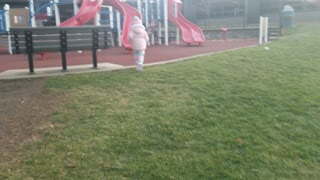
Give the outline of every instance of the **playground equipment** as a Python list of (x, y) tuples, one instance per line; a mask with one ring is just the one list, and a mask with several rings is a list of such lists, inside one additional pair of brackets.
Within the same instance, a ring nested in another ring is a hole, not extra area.
[[(34, 1), (38, 1), (36, 0), (29, 0), (29, 4), (30, 18), (29, 26), (33, 27), (37, 27), (39, 24), (37, 23), (39, 19), (42, 20), (54, 15), (55, 17), (55, 22), (56, 26), (59, 26), (60, 24), (60, 16), (59, 5), (64, 5), (73, 4), (73, 7), (74, 15), (78, 12), (79, 8), (78, 7), (78, 1), (80, 0), (52, 0), (49, 2), (45, 4), (43, 4), (39, 7), (35, 8)], [(43, 9), (46, 9), (46, 13), (42, 13), (44, 12)]]
[[(206, 41), (201, 29), (186, 19), (181, 13), (182, 3), (180, 0), (136, 0), (139, 11), (135, 8), (125, 2), (125, 0), (83, 0), (80, 9), (78, 7), (79, 0), (52, 0), (47, 4), (43, 5), (36, 10), (34, 7), (34, 0), (29, 0), (30, 21), (29, 26), (36, 27), (36, 16), (40, 9), (46, 8), (48, 16), (55, 14), (56, 25), (61, 27), (66, 26), (80, 26), (95, 18), (95, 24), (99, 26), (101, 21), (99, 12), (105, 3), (108, 7), (112, 7), (109, 12), (116, 10), (116, 18), (113, 17), (114, 13), (109, 13), (110, 27), (114, 27), (114, 23), (113, 20), (116, 19), (119, 45), (131, 50), (131, 46), (127, 39), (133, 17), (137, 16), (142, 19), (147, 28), (152, 25), (154, 28), (157, 22), (158, 26), (158, 43), (161, 44), (162, 34), (164, 30), (164, 36), (165, 45), (169, 45), (169, 40), (168, 21), (172, 22), (173, 24), (177, 26), (176, 37), (177, 45), (180, 41), (180, 31), (182, 36), (182, 40), (187, 44), (196, 43), (200, 44)], [(74, 4), (74, 16), (61, 23), (60, 22), (59, 4), (65, 3)], [(154, 36), (153, 31), (150, 30), (152, 45), (154, 41)], [(7, 31), (8, 33), (11, 24), (6, 24)], [(11, 43), (8, 42), (10, 55), (11, 53)], [(120, 13), (123, 15), (122, 29), (120, 24), (122, 20)], [(162, 27), (162, 22), (164, 25), (164, 29)], [(10, 22), (9, 20), (5, 22)], [(3, 31), (3, 26), (1, 26)]]
[[(59, 0), (55, 0), (53, 5), (55, 10), (56, 21), (56, 25), (61, 27), (66, 26), (80, 26), (86, 23), (92, 19), (96, 17), (96, 25), (100, 25), (100, 14), (98, 13), (103, 6), (103, 2), (110, 5), (114, 8), (120, 12), (125, 16), (125, 20), (123, 24), (123, 31), (121, 39), (122, 45), (127, 49), (131, 49), (131, 45), (128, 43), (127, 38), (128, 33), (132, 22), (132, 17), (137, 16), (141, 18), (141, 14), (135, 9), (131, 6), (124, 2), (117, 0), (83, 0), (80, 9), (75, 12), (75, 15), (67, 20), (61, 23), (60, 22), (59, 7), (58, 9)], [(110, 26), (113, 27), (113, 23), (114, 22), (110, 21)], [(118, 32), (120, 32), (120, 24), (118, 24)], [(121, 18), (117, 18), (119, 23)], [(76, 4), (76, 1), (74, 0), (73, 3)], [(109, 18), (112, 19), (114, 18)], [(120, 33), (119, 36), (120, 38)]]
[(89, 21), (96, 16), (97, 13), (99, 12), (103, 2), (102, 0), (93, 0), (95, 1), (89, 0), (84, 0), (79, 10), (74, 16), (67, 20), (61, 23), (59, 26), (79, 26), (84, 24)]
[[(102, 6), (103, 2), (111, 6), (118, 11), (124, 16), (121, 39), (122, 45), (127, 49), (131, 49), (131, 45), (128, 43), (127, 38), (131, 23), (134, 16), (137, 16), (144, 20), (145, 24), (147, 28), (149, 25), (149, 20), (154, 21), (155, 18), (151, 15), (152, 13), (152, 9), (151, 0), (144, 0), (144, 19), (142, 17), (142, 5), (141, 0), (137, 0), (138, 10), (131, 6), (125, 2), (120, 0), (83, 0), (82, 6), (75, 16), (62, 23), (61, 26), (76, 26), (81, 25), (87, 22), (94, 17), (99, 11)], [(168, 20), (177, 26), (177, 31), (176, 35), (177, 41), (177, 45), (180, 41), (179, 30), (181, 31), (183, 41), (188, 44), (195, 43), (201, 43), (205, 42), (205, 38), (201, 29), (189, 21), (183, 16), (181, 12), (182, 6), (182, 2), (179, 0), (157, 0), (156, 2), (157, 18), (159, 22), (158, 30), (158, 36), (161, 37), (162, 35), (161, 19), (164, 23), (165, 45), (168, 45)], [(121, 30), (119, 22), (120, 20), (119, 14), (117, 12), (118, 31), (118, 35), (121, 35)]]
[(10, 18), (9, 16), (10, 6), (7, 4), (4, 5), (4, 10), (2, 11), (0, 11), (0, 34), (4, 34), (7, 35), (8, 47), (8, 51), (11, 55), (12, 54), (11, 41), (9, 33), (10, 25)]
[[(109, 24), (111, 29), (115, 28), (114, 27), (114, 17), (113, 8), (114, 7), (110, 6), (103, 5), (100, 10), (100, 14), (99, 12), (97, 19), (96, 17), (96, 24)], [(103, 18), (100, 17), (103, 16)]]
[(226, 34), (228, 30), (228, 28), (222, 27), (220, 29), (221, 33), (222, 31), (224, 41), (226, 41)]
[(105, 2), (117, 10), (124, 15), (123, 30), (121, 38), (122, 45), (127, 49), (130, 50), (131, 48), (131, 46), (129, 42), (128, 41), (128, 35), (133, 18), (135, 16), (140, 17), (138, 18), (142, 19), (142, 17), (140, 13), (134, 8), (128, 4), (124, 2), (117, 0), (105, 0)]
[(0, 11), (0, 34), (5, 34), (7, 32), (5, 20), (4, 17), (5, 19), (5, 11)]
[(9, 5), (5, 5), (4, 8), (4, 10), (1, 10), (0, 13), (0, 34), (8, 34), (6, 33), (10, 30), (9, 29), (10, 24), (7, 23), (10, 23), (9, 18), (9, 9), (10, 9)]
[(193, 43), (200, 43), (198, 44), (205, 42), (205, 38), (203, 33), (201, 29), (200, 28), (189, 21), (183, 16), (181, 12), (182, 6), (182, 2), (179, 0), (168, 0), (168, 6), (169, 20), (179, 28), (182, 34), (182, 38), (184, 42), (188, 44)]

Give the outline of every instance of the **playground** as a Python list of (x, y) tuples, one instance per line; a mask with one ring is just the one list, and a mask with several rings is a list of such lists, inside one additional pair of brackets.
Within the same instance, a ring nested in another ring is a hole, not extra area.
[(141, 74), (132, 69), (85, 74), (32, 79), (0, 81), (1, 156), (0, 163), (1, 179), (54, 179), (58, 178), (114, 179), (130, 178), (135, 179), (151, 179), (155, 178), (176, 179), (215, 179), (228, 178), (232, 179), (279, 178), (302, 179), (306, 177), (313, 179), (319, 177), (319, 120), (319, 52), (317, 46), (319, 39), (319, 25), (299, 27), (284, 38), (267, 46), (262, 46), (195, 58), (189, 61), (149, 67)]
[[(130, 50), (131, 46), (127, 40), (128, 32), (134, 16), (138, 16), (142, 19), (149, 32), (151, 45), (148, 48), (145, 60), (146, 65), (157, 63), (161, 63), (189, 57), (252, 46), (257, 44), (258, 40), (254, 38), (248, 39), (230, 39), (226, 40), (226, 29), (221, 35), (221, 40), (206, 40), (204, 34), (200, 28), (186, 19), (181, 12), (183, 7), (181, 1), (170, 0), (166, 1), (161, 0), (157, 1), (138, 1), (134, 7), (125, 2), (117, 0), (104, 0), (88, 1), (86, 0), (79, 4), (79, 1), (73, 1), (74, 11), (74, 15), (60, 23), (60, 18), (59, 2), (62, 5), (72, 1), (52, 1), (37, 8), (34, 7), (34, 1), (30, 0), (29, 5), (30, 15), (19, 19), (26, 19), (25, 25), (35, 27), (39, 26), (39, 19), (42, 20), (51, 16), (55, 16), (55, 23), (57, 27), (75, 27), (83, 25), (94, 19), (94, 25), (99, 26), (103, 23), (108, 25), (113, 30), (109, 34), (111, 48), (97, 52), (98, 63), (103, 63), (98, 70), (113, 70), (113, 69), (130, 67), (134, 65), (131, 54), (125, 50)], [(27, 52), (24, 46), (18, 45), (25, 42), (16, 41), (20, 38), (12, 33), (8, 37), (8, 44), (6, 44), (6, 40), (2, 35), (0, 47), (0, 56), (2, 60), (0, 63), (0, 77), (4, 79), (24, 78), (28, 77), (28, 65), (33, 64), (36, 70), (34, 77), (63, 73), (57, 69), (61, 64), (60, 52), (41, 52), (25, 55), (19, 51)], [(83, 51), (79, 53), (75, 51), (66, 52), (68, 61), (65, 63), (77, 72), (81, 71), (83, 67), (90, 64), (91, 55), (91, 51)], [(39, 42), (45, 34), (33, 35), (33, 38), (39, 39), (29, 43), (33, 45), (33, 49), (40, 46), (47, 51), (53, 46), (49, 44), (58, 43), (51, 40), (47, 41)], [(9, 19), (2, 29), (6, 29), (9, 34), (10, 26), (17, 26), (12, 19), (18, 17), (23, 16), (16, 10), (12, 11), (13, 17), (5, 17), (1, 19)], [(169, 20), (176, 27), (174, 31), (170, 30), (168, 24)], [(9, 14), (10, 8), (6, 5), (4, 15)], [(88, 68), (83, 70), (86, 72), (93, 70)], [(47, 14), (43, 14), (43, 9), (46, 9)], [(81, 66), (80, 70), (76, 67), (71, 66)], [(39, 67), (41, 72), (36, 74)], [(74, 72), (69, 69), (68, 73)], [(20, 22), (19, 27), (24, 23)], [(46, 32), (45, 27), (42, 32)], [(75, 48), (70, 46), (68, 49)], [(68, 44), (72, 43), (71, 39)]]
[[(283, 36), (269, 43), (268, 17), (260, 17), (260, 27), (252, 30), (258, 34), (256, 38), (238, 39), (226, 38), (229, 29), (222, 27), (219, 40), (207, 39), (202, 29), (182, 17), (180, 1), (164, 0), (171, 8), (162, 3), (163, 15), (158, 11), (149, 18), (147, 11), (150, 4), (139, 1), (134, 5), (118, 0), (83, 0), (79, 9), (75, 7), (70, 18), (58, 17), (59, 1), (55, 0), (43, 6), (47, 11), (47, 16), (55, 16), (54, 27), (34, 27), (39, 25), (36, 19), (37, 7), (34, 11), (30, 0), (30, 18), (15, 18), (29, 27), (11, 27), (2, 23), (0, 29), (4, 30), (0, 47), (0, 179), (260, 179), (317, 179), (320, 175), (319, 143), (320, 133), (320, 94), (320, 57), (318, 45), (320, 40), (320, 23), (298, 24), (289, 23)], [(158, 28), (150, 31), (151, 44), (146, 51), (145, 66), (143, 73), (135, 71), (131, 48), (126, 38), (128, 27), (133, 15), (141, 17), (146, 25), (156, 17), (164, 17), (155, 23)], [(105, 7), (108, 21), (101, 20), (97, 13), (104, 2), (110, 3)], [(69, 39), (68, 28), (73, 29), (76, 39)], [(55, 36), (49, 36), (42, 31), (54, 32)], [(83, 42), (93, 41), (87, 44), (78, 44), (79, 39)], [(3, 13), (3, 18), (10, 8), (6, 7)], [(88, 33), (77, 33), (85, 29)], [(111, 23), (111, 17), (118, 20)], [(169, 20), (173, 26), (169, 29)], [(88, 22), (91, 26), (82, 26)], [(98, 66), (94, 68), (96, 59)], [(73, 1), (76, 6), (79, 1)]]

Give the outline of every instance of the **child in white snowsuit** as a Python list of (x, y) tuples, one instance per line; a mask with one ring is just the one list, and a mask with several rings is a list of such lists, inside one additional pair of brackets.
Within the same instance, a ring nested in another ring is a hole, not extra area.
[(131, 45), (134, 52), (134, 58), (136, 65), (136, 69), (141, 72), (143, 71), (143, 66), (144, 60), (145, 50), (149, 41), (149, 38), (144, 26), (142, 25), (142, 21), (136, 16), (135, 16), (128, 36), (128, 40)]

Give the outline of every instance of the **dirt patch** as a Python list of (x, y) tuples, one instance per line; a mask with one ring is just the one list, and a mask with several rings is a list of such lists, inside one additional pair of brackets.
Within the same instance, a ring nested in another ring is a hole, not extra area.
[(30, 79), (26, 80), (0, 81), (0, 146), (1, 148), (0, 163), (8, 162), (14, 159), (22, 145), (30, 141), (36, 141), (41, 140), (41, 131), (44, 129), (53, 127), (50, 121), (50, 116), (52, 113), (54, 104), (59, 101), (57, 97), (45, 92), (45, 88), (44, 85), (45, 79)]

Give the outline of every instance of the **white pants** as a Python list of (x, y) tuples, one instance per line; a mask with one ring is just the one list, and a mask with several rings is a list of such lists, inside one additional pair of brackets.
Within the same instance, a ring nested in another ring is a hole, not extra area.
[(144, 58), (145, 52), (146, 51), (142, 50), (136, 51), (135, 49), (134, 54), (134, 58), (136, 65), (136, 67), (138, 71), (142, 71), (143, 69)]

